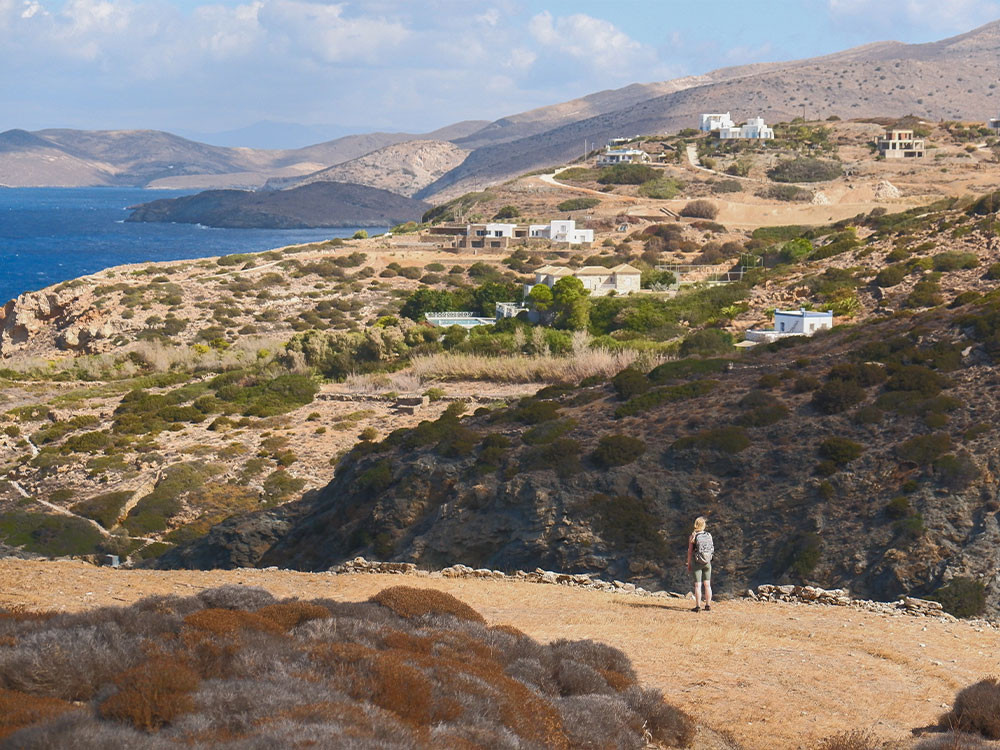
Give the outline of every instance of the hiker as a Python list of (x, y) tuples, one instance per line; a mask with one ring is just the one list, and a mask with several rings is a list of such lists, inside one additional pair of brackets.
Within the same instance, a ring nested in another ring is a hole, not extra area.
[[(711, 582), (712, 558), (714, 554), (714, 545), (711, 534), (705, 530), (707, 521), (705, 517), (699, 517), (694, 521), (693, 531), (689, 539), (687, 555), (687, 570), (692, 574), (695, 605), (692, 611), (698, 613), (701, 609), (703, 600), (705, 610), (710, 612), (712, 599)], [(702, 585), (704, 589), (704, 599), (702, 595)]]

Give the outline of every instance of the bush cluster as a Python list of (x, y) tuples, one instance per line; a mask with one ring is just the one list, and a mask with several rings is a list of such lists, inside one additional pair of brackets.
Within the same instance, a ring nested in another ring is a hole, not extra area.
[(641, 439), (619, 434), (604, 435), (600, 440), (597, 447), (591, 455), (592, 460), (600, 467), (607, 468), (626, 465), (635, 461), (645, 453), (646, 445)]
[(6, 746), (32, 750), (55, 747), (213, 747), (233, 744), (258, 747), (341, 746), (348, 737), (352, 747), (594, 747), (643, 748), (648, 738), (661, 745), (690, 747), (696, 730), (689, 716), (664, 702), (661, 693), (640, 686), (629, 660), (618, 650), (593, 641), (558, 640), (544, 646), (509, 626), (488, 626), (477, 612), (445, 592), (393, 586), (365, 602), (276, 600), (265, 590), (248, 586), (229, 586), (203, 591), (196, 597), (153, 596), (127, 608), (102, 608), (79, 614), (30, 615), (0, 610), (0, 641), (14, 643), (0, 649), (0, 733)]

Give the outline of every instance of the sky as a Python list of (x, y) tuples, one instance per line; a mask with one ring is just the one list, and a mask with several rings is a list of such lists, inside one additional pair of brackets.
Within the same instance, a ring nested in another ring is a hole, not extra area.
[(677, 0), (371, 0), (334, 2), (311, 0), (0, 0), (0, 129), (64, 127), (87, 129), (154, 128), (192, 135), (237, 130), (262, 121), (311, 125), (332, 133), (385, 130), (421, 133), (464, 119), (489, 120), (611, 88), (702, 73), (724, 66), (812, 57), (887, 38), (912, 43), (935, 41), (1000, 18), (1000, 0), (765, 0), (751, 4), (690, 2)]

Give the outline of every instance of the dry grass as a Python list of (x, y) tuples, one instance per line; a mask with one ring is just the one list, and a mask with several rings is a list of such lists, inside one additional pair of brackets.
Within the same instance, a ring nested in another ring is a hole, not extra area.
[[(617, 649), (587, 640), (559, 640), (546, 647), (513, 628), (490, 628), (481, 614), (448, 593), (420, 587), (395, 586), (382, 591), (366, 602), (340, 603), (325, 599), (276, 601), (264, 589), (228, 585), (185, 598), (155, 596), (125, 608), (101, 608), (78, 614), (35, 619), (8, 617), (0, 629), (17, 635), (13, 646), (0, 648), (0, 685), (20, 684), (18, 689), (0, 689), (0, 732), (10, 733), (10, 747), (37, 748), (72, 746), (209, 747), (228, 742), (254, 746), (338, 746), (348, 736), (365, 747), (419, 748), (433, 746), (583, 748), (641, 749), (648, 738), (675, 747), (689, 747), (696, 731), (690, 717), (664, 702), (660, 691), (639, 686), (628, 658)], [(64, 718), (72, 705), (51, 694), (62, 691), (90, 704)], [(100, 630), (104, 639), (80, 639), (84, 628)], [(49, 658), (71, 645), (74, 660)], [(58, 686), (89, 684), (90, 695)], [(130, 661), (120, 658), (123, 644), (129, 645)]]
[(584, 378), (592, 376), (610, 377), (631, 365), (647, 370), (665, 361), (665, 357), (637, 351), (598, 348), (579, 351), (563, 356), (549, 354), (532, 356), (504, 357), (454, 353), (443, 353), (415, 358), (410, 370), (423, 380), (485, 380), (504, 383), (576, 383)]
[[(493, 623), (508, 623), (531, 638), (518, 640), (518, 657), (504, 672), (546, 694), (559, 686), (539, 658), (539, 642), (591, 639), (618, 646), (627, 655), (641, 684), (662, 690), (668, 703), (683, 708), (703, 724), (731, 735), (732, 744), (751, 750), (817, 747), (822, 740), (858, 728), (871, 728), (895, 750), (914, 746), (910, 730), (935, 723), (944, 705), (951, 705), (957, 689), (1000, 671), (1000, 632), (925, 618), (891, 617), (854, 609), (719, 600), (711, 613), (692, 614), (687, 600), (642, 599), (566, 587), (479, 580), (412, 577), (403, 580), (414, 588), (431, 588), (454, 595)], [(276, 597), (328, 597), (356, 603), (402, 581), (398, 576), (352, 575), (348, 576), (260, 570), (151, 572), (103, 569), (72, 562), (37, 562), (0, 559), (0, 607), (16, 603), (38, 610), (57, 607), (89, 613), (95, 606), (131, 602), (154, 593), (162, 596), (148, 603), (149, 612), (177, 613), (178, 621), (191, 612), (191, 592), (226, 583), (229, 594), (203, 593), (207, 606), (220, 607), (240, 595), (254, 598), (254, 608), (276, 602), (254, 587), (265, 586)], [(393, 631), (410, 631), (388, 608), (378, 606), (384, 625), (353, 631), (352, 657), (362, 666), (369, 653), (381, 650)], [(460, 730), (449, 724), (431, 736), (460, 737), (481, 747), (504, 746), (501, 739), (480, 728)], [(331, 643), (326, 631), (344, 632), (346, 619), (339, 617), (305, 623), (292, 632), (316, 633), (312, 647)], [(986, 739), (949, 746), (941, 735), (921, 741), (934, 750), (984, 750), (991, 745)], [(332, 673), (350, 668), (349, 657), (340, 652), (323, 661), (310, 654), (312, 668)], [(486, 629), (489, 639), (518, 638), (505, 626)], [(904, 655), (909, 662), (872, 657), (871, 651)], [(274, 643), (272, 635), (246, 632), (242, 638), (265, 638)], [(401, 644), (395, 648), (425, 652), (426, 646)], [(216, 636), (192, 630), (214, 644)], [(430, 622), (421, 637), (440, 627)], [(84, 726), (73, 724), (73, 729), (89, 737)], [(454, 641), (454, 653), (462, 653), (462, 643)], [(338, 602), (340, 608), (367, 606)], [(4, 625), (0, 619), (0, 635), (11, 633)], [(615, 668), (597, 663), (595, 670)], [(379, 709), (387, 723), (392, 715)], [(309, 701), (330, 701), (329, 695)]]

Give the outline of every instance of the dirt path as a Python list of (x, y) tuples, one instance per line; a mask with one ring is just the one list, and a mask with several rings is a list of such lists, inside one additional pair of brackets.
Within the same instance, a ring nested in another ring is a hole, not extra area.
[(38, 562), (2, 559), (0, 563), (0, 606), (23, 605), (33, 609), (78, 610), (100, 605), (123, 605), (152, 594), (191, 595), (205, 588), (230, 583), (263, 586), (279, 597), (329, 597), (340, 600), (364, 600), (385, 587), (402, 584), (434, 588), (452, 593), (481, 612), (492, 623), (511, 623), (539, 640), (594, 638), (622, 649), (629, 655), (644, 682), (661, 688), (669, 701), (685, 708), (709, 727), (730, 731), (751, 750), (815, 747), (819, 739), (847, 729), (870, 728), (886, 739), (905, 740), (913, 728), (931, 724), (958, 689), (1000, 669), (1000, 632), (979, 632), (968, 624), (902, 616), (894, 617), (845, 608), (735, 601), (718, 601), (712, 613), (691, 614), (687, 600), (660, 600), (541, 584), (407, 576), (314, 574), (264, 570), (156, 572), (97, 568), (74, 562)]

